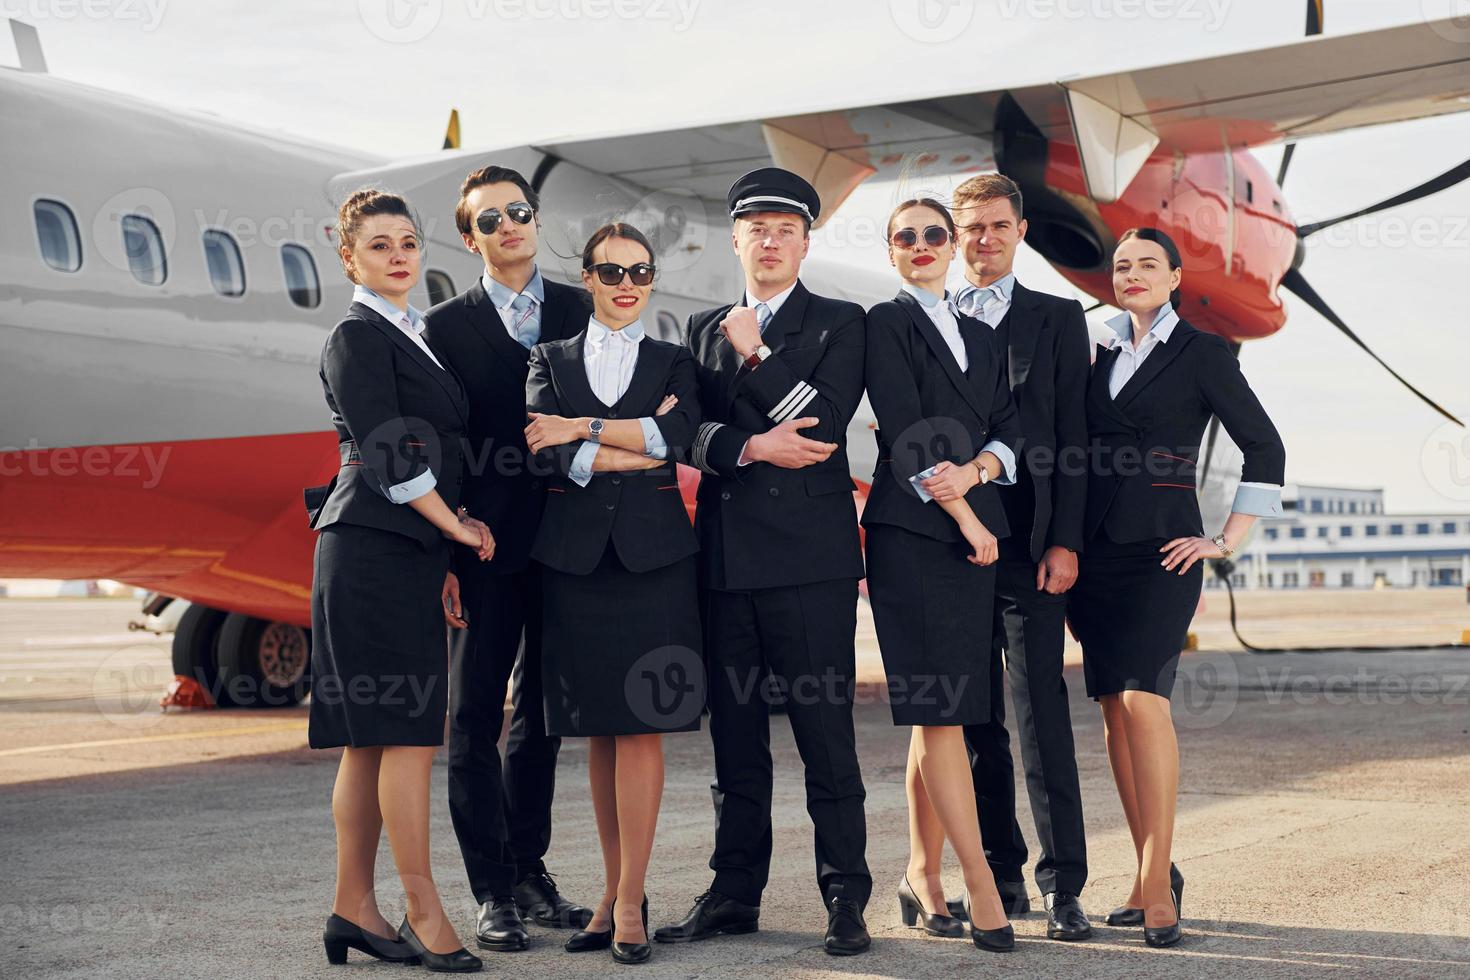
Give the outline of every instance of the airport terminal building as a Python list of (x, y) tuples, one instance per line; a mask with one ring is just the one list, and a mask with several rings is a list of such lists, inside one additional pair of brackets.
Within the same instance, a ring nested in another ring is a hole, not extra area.
[[(1465, 587), (1470, 581), (1470, 513), (1390, 514), (1385, 511), (1383, 490), (1289, 484), (1283, 489), (1283, 517), (1262, 519), (1246, 550), (1237, 556), (1231, 585), (1244, 589)], [(1220, 588), (1219, 580), (1210, 575), (1206, 587)]]

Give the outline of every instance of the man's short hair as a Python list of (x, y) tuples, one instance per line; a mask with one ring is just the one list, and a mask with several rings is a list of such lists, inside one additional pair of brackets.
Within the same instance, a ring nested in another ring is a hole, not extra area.
[(1018, 223), (1024, 215), (1022, 194), (1018, 185), (1011, 178), (999, 173), (978, 174), (956, 187), (953, 196), (953, 207), (957, 209), (979, 203), (1003, 198), (1010, 201)]
[(539, 212), (539, 196), (534, 188), (518, 171), (505, 167), (490, 165), (470, 173), (463, 182), (460, 191), (460, 198), (455, 210), (456, 226), (462, 235), (471, 235), (475, 216), (468, 213), (466, 201), (468, 194), (478, 187), (497, 183), (508, 182), (516, 184), (533, 210)]

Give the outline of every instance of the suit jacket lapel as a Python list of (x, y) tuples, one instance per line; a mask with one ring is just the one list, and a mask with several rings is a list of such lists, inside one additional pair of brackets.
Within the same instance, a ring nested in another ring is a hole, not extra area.
[(951, 383), (981, 418), (988, 416), (979, 404), (973, 387), (960, 369), (954, 354), (919, 301), (905, 291), (901, 291), (895, 299), (907, 312), (913, 325), (930, 348), (932, 353), (942, 366)]
[(587, 327), (590, 313), (586, 306), (576, 300), (576, 292), (558, 289), (548, 282), (542, 309), (541, 341), (554, 341), (572, 337)]
[(466, 305), (472, 327), (508, 370), (513, 378), (523, 378), (527, 369), (529, 351), (509, 335), (505, 324), (490, 298), (480, 278), (466, 292)]
[(1034, 295), (1017, 281), (1013, 285), (1011, 303), (1007, 314), (1010, 318), (1008, 352), (1008, 376), (1011, 387), (1022, 384), (1026, 379), (1034, 359), (1041, 326), (1033, 317)]
[(1133, 430), (1137, 428), (1130, 418), (1117, 404), (1110, 394), (1109, 381), (1113, 367), (1119, 356), (1119, 349), (1115, 348), (1101, 348), (1092, 367), (1091, 396), (1099, 411), (1125, 430)]
[(1153, 381), (1183, 350), (1193, 338), (1193, 332), (1186, 329), (1182, 321), (1175, 326), (1169, 341), (1159, 343), (1150, 353), (1131, 378), (1127, 381), (1114, 400), (1121, 407), (1125, 407), (1136, 398), (1140, 391)]
[(638, 355), (628, 387), (615, 406), (620, 417), (633, 418), (642, 417), (637, 411), (638, 406), (647, 403), (653, 391), (665, 374), (663, 350), (651, 344), (646, 336), (638, 345)]
[(456, 376), (438, 364), (396, 326), (366, 305), (355, 302), (350, 305), (350, 309), (382, 331), (403, 351), (409, 355), (417, 364), (439, 383), (450, 397), (462, 421), (467, 421), (468, 408), (463, 388)]

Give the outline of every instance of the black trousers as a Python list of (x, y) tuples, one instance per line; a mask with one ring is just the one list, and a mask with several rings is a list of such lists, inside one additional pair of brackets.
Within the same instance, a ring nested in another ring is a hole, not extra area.
[(711, 734), (716, 764), (716, 781), (712, 788), (716, 817), (715, 847), (709, 865), (715, 873), (713, 889), (744, 903), (757, 906), (768, 880), (773, 841), (771, 811), (773, 771), (769, 734), (770, 709), (765, 678), (773, 676), (786, 695), (786, 711), (805, 770), (807, 809), (814, 826), (816, 875), (824, 904), (839, 896), (865, 905), (872, 889), (866, 858), (865, 793), (857, 756), (851, 706), (855, 671), (856, 579), (841, 579), (796, 586), (741, 592), (703, 591)]
[(1087, 879), (1086, 850), (1080, 790), (1063, 664), (1066, 595), (1051, 595), (1036, 589), (1036, 565), (1027, 555), (1006, 555), (1005, 542), (998, 566), (993, 636), (991, 720), (987, 723), (965, 727), (983, 842), (991, 869), (998, 880), (1022, 881), (1028, 851), (1016, 816), (1015, 781), (1002, 689), (1000, 646), (1005, 648), (1004, 663), (1009, 679), (1028, 794), (1042, 854), (1035, 868), (1036, 884), (1043, 894), (1060, 891), (1079, 895)]
[[(541, 686), (541, 593), (539, 567), (519, 572), (462, 581), (462, 597), (469, 620), (468, 641), (456, 645), (451, 656), (448, 775), (450, 812), (476, 902), (510, 897), (515, 883), (528, 874), (546, 871), (542, 860), (550, 844), (554, 778), (560, 739), (546, 735)], [(512, 692), (512, 717), (503, 766), (498, 746), (508, 681)]]

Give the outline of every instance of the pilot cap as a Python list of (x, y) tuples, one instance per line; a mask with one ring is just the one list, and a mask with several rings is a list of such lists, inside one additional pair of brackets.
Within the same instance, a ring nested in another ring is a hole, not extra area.
[(792, 213), (805, 217), (810, 223), (815, 223), (820, 213), (821, 202), (817, 191), (803, 177), (782, 168), (770, 167), (750, 171), (736, 180), (727, 195), (727, 205), (732, 219), (747, 213), (766, 212)]

